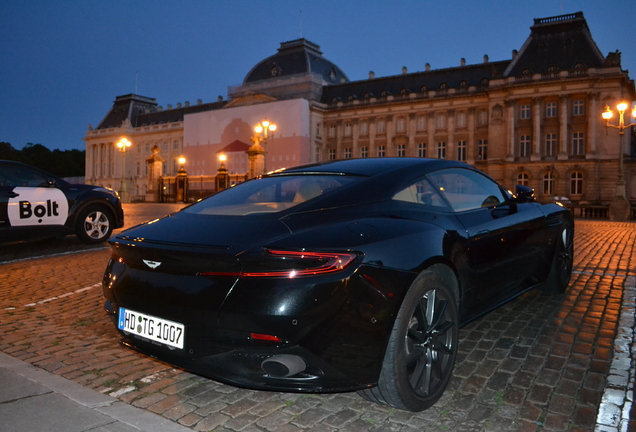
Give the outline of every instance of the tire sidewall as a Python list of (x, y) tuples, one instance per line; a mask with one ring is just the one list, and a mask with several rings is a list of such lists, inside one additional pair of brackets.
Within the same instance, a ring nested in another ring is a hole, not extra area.
[[(413, 283), (406, 296), (398, 312), (387, 348), (380, 381), (392, 380), (397, 391), (396, 395), (400, 400), (399, 406), (403, 404), (403, 408), (412, 411), (421, 411), (433, 405), (442, 395), (450, 380), (456, 357), (458, 340), (457, 304), (446, 280), (436, 272), (429, 270), (419, 275)], [(409, 383), (406, 368), (406, 336), (410, 320), (420, 300), (424, 294), (435, 289), (448, 299), (448, 307), (452, 309), (450, 313), (454, 320), (452, 347), (453, 352), (446, 373), (441, 382), (431, 395), (423, 397), (414, 392)]]

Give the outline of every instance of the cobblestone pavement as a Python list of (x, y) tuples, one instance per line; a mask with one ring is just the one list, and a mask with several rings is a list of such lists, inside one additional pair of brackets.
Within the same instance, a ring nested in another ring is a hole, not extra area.
[[(617, 425), (615, 411), (607, 410), (608, 426), (596, 426), (602, 400), (622, 411), (629, 410), (634, 392), (629, 383), (630, 367), (612, 362), (616, 343), (629, 350), (633, 341), (615, 339), (622, 334), (619, 324), (626, 280), (636, 274), (636, 224), (576, 220), (575, 269), (570, 287), (564, 295), (552, 296), (532, 291), (465, 327), (460, 332), (459, 355), (451, 384), (440, 401), (432, 408), (420, 413), (405, 412), (367, 402), (353, 393), (314, 395), (253, 391), (232, 387), (180, 370), (125, 349), (118, 344), (119, 336), (102, 310), (101, 279), (109, 254), (108, 249), (90, 250), (81, 253), (10, 262), (0, 265), (0, 350), (24, 361), (133, 405), (161, 415), (196, 431), (294, 432), (309, 430), (317, 432), (390, 431), (546, 431), (619, 430), (628, 431), (629, 424)], [(612, 393), (612, 388), (623, 388), (623, 392)]]

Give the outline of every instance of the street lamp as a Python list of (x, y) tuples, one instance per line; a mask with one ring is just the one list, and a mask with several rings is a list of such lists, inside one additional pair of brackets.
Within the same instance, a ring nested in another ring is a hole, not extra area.
[[(619, 114), (619, 125), (610, 124), (610, 121), (614, 114), (610, 107), (606, 106), (602, 116), (606, 123), (605, 125), (606, 129), (611, 127), (619, 130), (619, 170), (616, 188), (616, 195), (614, 199), (610, 204), (610, 219), (615, 220), (629, 220), (630, 205), (626, 198), (623, 162), (623, 137), (625, 129), (636, 125), (636, 122), (625, 125), (624, 116), (629, 104), (625, 102), (619, 102), (616, 107)], [(636, 105), (632, 107), (632, 117), (636, 118)]]
[(120, 187), (120, 193), (122, 202), (129, 203), (129, 198), (127, 190), (126, 179), (125, 175), (126, 165), (126, 155), (127, 149), (131, 146), (131, 142), (125, 137), (119, 140), (116, 144), (119, 150), (123, 154), (122, 177)]
[(267, 146), (266, 148), (267, 141), (273, 134), (277, 130), (277, 125), (268, 121), (269, 120), (263, 120), (254, 127), (256, 133), (255, 137), (260, 143), (261, 141), (264, 151), (264, 172), (267, 173), (266, 162), (267, 164)]
[(216, 178), (216, 188), (217, 192), (226, 189), (229, 185), (229, 176), (228, 171), (223, 163), (227, 160), (227, 156), (222, 152), (218, 157), (220, 164)]
[(177, 159), (180, 165), (176, 178), (176, 191), (175, 202), (187, 202), (188, 198), (188, 182), (187, 173), (185, 169), (185, 165), (186, 159), (182, 156)]

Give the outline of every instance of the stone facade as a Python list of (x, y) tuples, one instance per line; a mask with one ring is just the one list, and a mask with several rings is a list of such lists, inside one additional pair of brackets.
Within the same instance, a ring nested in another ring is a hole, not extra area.
[(370, 71), (368, 79), (351, 82), (341, 70), (323, 57), (318, 46), (304, 39), (283, 43), (278, 53), (257, 64), (248, 74), (242, 85), (230, 89), (228, 101), (160, 111), (153, 99), (132, 95), (118, 97), (112, 110), (97, 128), (87, 133), (87, 181), (117, 188), (121, 180), (123, 159), (113, 145), (121, 136), (127, 137), (134, 143), (126, 160), (126, 176), (135, 184), (127, 187), (132, 195), (148, 190), (146, 167), (142, 164), (155, 144), (165, 160), (164, 175), (175, 175), (178, 167), (173, 161), (183, 150), (184, 116), (194, 112), (227, 108), (248, 103), (262, 103), (264, 108), (273, 100), (304, 99), (309, 101), (309, 127), (310, 157), (312, 161), (365, 157), (429, 157), (462, 160), (479, 168), (512, 190), (517, 182), (535, 188), (539, 200), (560, 199), (574, 203), (607, 205), (615, 196), (622, 155), (626, 198), (636, 200), (636, 137), (630, 127), (622, 136), (614, 129), (606, 129), (601, 113), (606, 105), (614, 108), (620, 100), (630, 102), (636, 99), (635, 83), (621, 67), (619, 52), (602, 55), (593, 40), (583, 14), (579, 13), (535, 20), (529, 38), (510, 60), (491, 62), (485, 55), (483, 63), (469, 65), (461, 58), (460, 66), (451, 68), (409, 73), (404, 67), (400, 75), (378, 78)]

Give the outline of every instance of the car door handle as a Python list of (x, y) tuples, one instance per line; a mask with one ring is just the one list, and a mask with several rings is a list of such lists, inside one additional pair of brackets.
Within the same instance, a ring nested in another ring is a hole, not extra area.
[(20, 195), (14, 192), (8, 192), (10, 193), (6, 193), (5, 196), (10, 198), (14, 198), (19, 196)]

